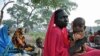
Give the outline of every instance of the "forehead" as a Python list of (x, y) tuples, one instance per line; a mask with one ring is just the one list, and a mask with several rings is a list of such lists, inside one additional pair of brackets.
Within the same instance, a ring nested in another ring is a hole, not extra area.
[(67, 13), (64, 11), (59, 12), (57, 15), (60, 16), (67, 16)]
[(84, 27), (85, 25), (85, 23), (80, 21), (76, 21), (74, 22), (73, 23), (73, 27)]

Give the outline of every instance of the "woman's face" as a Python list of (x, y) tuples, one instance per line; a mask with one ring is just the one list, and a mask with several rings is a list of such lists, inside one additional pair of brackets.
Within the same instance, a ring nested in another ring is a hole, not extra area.
[(63, 11), (62, 11), (58, 13), (57, 16), (56, 24), (60, 27), (62, 28), (67, 26), (69, 19), (68, 21), (68, 17), (67, 14)]

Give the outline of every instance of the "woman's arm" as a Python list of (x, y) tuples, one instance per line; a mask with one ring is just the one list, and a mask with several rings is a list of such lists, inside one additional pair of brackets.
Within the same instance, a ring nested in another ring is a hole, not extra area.
[(91, 51), (96, 49), (89, 46), (86, 44), (84, 45), (85, 47), (86, 52)]

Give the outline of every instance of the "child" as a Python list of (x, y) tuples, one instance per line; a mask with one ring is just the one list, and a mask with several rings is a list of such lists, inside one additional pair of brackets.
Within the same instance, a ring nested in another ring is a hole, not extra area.
[(83, 18), (79, 17), (77, 18), (73, 21), (72, 28), (73, 32), (72, 35), (73, 35), (71, 39), (70, 48), (69, 52), (70, 50), (70, 56), (96, 56), (94, 55), (99, 56), (100, 54), (100, 50), (98, 50), (91, 48), (90, 47), (86, 45), (87, 39), (85, 36), (85, 28), (86, 28), (85, 24), (85, 20)]

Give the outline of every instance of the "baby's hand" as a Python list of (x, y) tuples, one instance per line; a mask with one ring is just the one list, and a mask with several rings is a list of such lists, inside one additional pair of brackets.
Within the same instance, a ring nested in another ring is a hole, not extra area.
[(82, 39), (84, 37), (82, 33), (76, 33), (74, 34), (73, 35), (73, 36), (75, 40)]
[(84, 54), (85, 53), (87, 52), (85, 51), (81, 52), (83, 53), (77, 53), (72, 56), (79, 56)]

